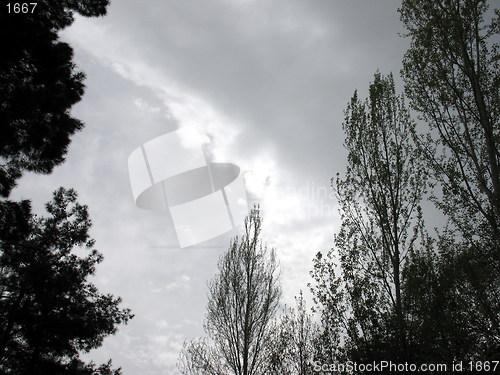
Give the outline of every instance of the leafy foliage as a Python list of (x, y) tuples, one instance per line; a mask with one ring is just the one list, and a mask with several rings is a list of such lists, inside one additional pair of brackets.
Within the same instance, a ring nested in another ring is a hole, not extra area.
[(295, 307), (285, 308), (284, 312), (276, 322), (271, 337), (274, 349), (271, 356), (270, 374), (310, 375), (314, 373), (312, 363), (315, 357), (315, 341), (318, 331), (318, 327), (313, 321), (312, 314), (308, 313), (302, 291), (295, 299)]
[[(321, 253), (317, 255), (312, 275), (316, 282), (313, 291), (321, 310), (324, 329), (330, 332), (330, 340), (337, 341), (342, 348), (333, 360), (347, 359), (361, 361), (383, 360), (389, 358), (408, 361), (410, 354), (410, 345), (408, 331), (408, 317), (403, 308), (403, 270), (409, 256), (419, 248), (427, 238), (424, 230), (419, 203), (426, 191), (427, 174), (423, 164), (419, 159), (411, 135), (415, 130), (415, 125), (410, 118), (402, 96), (397, 96), (392, 75), (384, 77), (377, 72), (369, 90), (369, 98), (362, 103), (355, 92), (347, 108), (343, 127), (346, 135), (345, 146), (348, 151), (348, 166), (344, 180), (338, 176), (335, 183), (342, 222), (339, 233), (335, 237), (335, 248), (324, 257)], [(335, 259), (339, 260), (339, 268), (335, 264)]]
[(437, 137), (420, 137), (420, 148), (436, 178), (442, 184), (443, 198), (435, 201), (459, 230), (463, 239), (471, 243), (486, 237), (493, 240), (493, 245), (498, 248), (498, 220), (500, 216), (500, 183), (499, 166), (500, 162), (499, 99), (500, 85), (498, 44), (492, 44), (492, 37), (500, 31), (500, 20), (498, 12), (488, 25), (484, 25), (484, 14), (487, 8), (486, 2), (478, 0), (470, 1), (450, 0), (432, 3), (412, 0), (404, 2), (400, 10), (402, 19), (409, 32), (412, 42), (411, 47), (405, 55), (403, 75), (412, 107), (420, 113), (431, 129), (437, 132)]
[[(79, 353), (99, 347), (104, 337), (115, 332), (118, 324), (126, 323), (132, 316), (129, 310), (118, 308), (122, 299), (99, 293), (94, 285), (87, 280), (95, 271), (96, 265), (102, 261), (102, 256), (94, 247), (94, 240), (89, 237), (90, 222), (87, 207), (77, 203), (75, 191), (61, 188), (54, 193), (53, 200), (46, 205), (49, 217), (37, 217), (32, 215), (29, 201), (16, 202), (4, 201), (0, 205), (0, 373), (9, 374), (119, 374), (118, 370), (112, 371), (110, 363), (97, 368), (92, 363), (87, 364), (80, 360)], [(77, 255), (84, 252), (88, 255)]]
[(7, 9), (4, 5), (0, 10), (0, 34), (2, 41), (2, 58), (0, 62), (0, 196), (7, 197), (24, 171), (30, 171), (40, 173), (50, 173), (55, 166), (63, 162), (72, 135), (83, 128), (83, 123), (70, 115), (70, 108), (81, 99), (84, 89), (83, 80), (85, 75), (75, 69), (72, 48), (66, 43), (59, 41), (57, 32), (73, 23), (75, 11), (84, 16), (104, 16), (110, 0), (60, 1), (38, 1), (34, 12), (26, 14), (7, 13)]
[[(428, 133), (415, 136), (421, 158), (425, 160), (434, 180), (441, 186), (441, 192), (432, 198), (437, 207), (449, 218), (449, 224), (440, 234), (437, 244), (441, 256), (432, 262), (436, 265), (432, 299), (443, 302), (442, 314), (449, 327), (435, 327), (442, 337), (447, 337), (448, 344), (438, 351), (442, 356), (492, 359), (500, 350), (500, 277), (498, 271), (500, 267), (500, 138), (499, 65), (498, 44), (494, 42), (500, 30), (500, 15), (497, 9), (489, 15), (487, 2), (480, 0), (449, 0), (434, 2), (415, 0), (404, 0), (400, 12), (412, 44), (404, 58), (402, 71), (406, 90), (412, 106), (429, 126)], [(431, 323), (434, 318), (432, 310), (419, 309), (418, 317), (423, 321)], [(421, 275), (424, 271), (420, 266), (425, 260), (416, 260), (414, 270)]]

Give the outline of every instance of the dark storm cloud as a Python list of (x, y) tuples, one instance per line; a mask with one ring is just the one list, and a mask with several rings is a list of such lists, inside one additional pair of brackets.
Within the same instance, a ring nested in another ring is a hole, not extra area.
[(132, 55), (139, 56), (152, 68), (161, 70), (201, 96), (219, 110), (241, 121), (249, 128), (244, 130), (245, 138), (240, 147), (242, 152), (252, 153), (256, 144), (272, 142), (277, 149), (280, 162), (317, 173), (324, 169), (323, 163), (337, 164), (334, 145), (341, 140), (342, 112), (355, 87), (364, 91), (376, 70), (398, 72), (406, 41), (396, 35), (401, 29), (397, 12), (398, 1), (371, 2), (370, 1), (312, 1), (192, 1), (120, 2), (111, 7), (109, 16), (100, 21), (109, 32), (125, 40)]

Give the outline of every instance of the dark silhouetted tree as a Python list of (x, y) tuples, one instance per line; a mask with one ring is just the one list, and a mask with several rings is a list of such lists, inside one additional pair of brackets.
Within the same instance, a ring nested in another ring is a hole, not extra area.
[(82, 123), (70, 115), (70, 108), (82, 98), (84, 87), (83, 82), (84, 74), (76, 70), (73, 60), (73, 51), (69, 45), (58, 40), (58, 31), (71, 24), (75, 12), (85, 16), (104, 16), (109, 0), (71, 0), (53, 1), (38, 1), (32, 13), (9, 13), (4, 1), (0, 9), (0, 37), (2, 41), (0, 65), (0, 196), (7, 197), (24, 171), (43, 173), (50, 173), (54, 167), (63, 162), (72, 135), (83, 127)]
[[(127, 322), (132, 316), (129, 310), (118, 308), (121, 299), (99, 293), (87, 280), (103, 257), (93, 247), (94, 242), (87, 236), (90, 225), (86, 207), (76, 203), (76, 192), (60, 188), (54, 195), (54, 200), (47, 205), (48, 217), (42, 218), (32, 215), (29, 201), (16, 202), (0, 200), (0, 373), (5, 374), (71, 374), (94, 375), (119, 374), (120, 370), (113, 370), (110, 362), (99, 367), (81, 360), (79, 354), (99, 346), (105, 336), (114, 333), (118, 324)], [(2, 41), (0, 65), (0, 197), (7, 198), (24, 171), (49, 173), (64, 160), (72, 135), (83, 127), (82, 123), (70, 115), (70, 108), (82, 98), (84, 73), (76, 71), (71, 46), (58, 40), (58, 32), (73, 22), (75, 13), (89, 17), (105, 15), (109, 0), (69, 0), (53, 1), (43, 0), (29, 5), (27, 12), (16, 13), (16, 3), (11, 3), (9, 8), (3, 3), (0, 9), (0, 34)], [(79, 255), (86, 250), (88, 255)]]
[[(406, 90), (412, 106), (428, 126), (427, 134), (415, 136), (421, 156), (442, 190), (431, 199), (449, 220), (447, 227), (440, 231), (438, 246), (440, 257), (432, 256), (416, 260), (412, 271), (423, 282), (428, 279), (434, 281), (426, 286), (427, 293), (432, 292), (433, 305), (418, 306), (418, 312), (414, 311), (422, 322), (422, 329), (436, 332), (431, 341), (423, 344), (436, 349), (426, 355), (446, 358), (459, 357), (464, 360), (469, 358), (494, 359), (500, 351), (500, 188), (500, 103), (499, 99), (500, 87), (498, 43), (500, 16), (498, 9), (488, 14), (488, 3), (483, 0), (446, 0), (442, 1), (404, 0), (400, 10), (401, 18), (408, 31), (411, 45), (404, 58), (402, 71)], [(440, 305), (441, 312), (441, 324), (436, 319), (436, 308)], [(418, 293), (418, 283), (412, 283), (412, 293)], [(425, 271), (433, 264), (437, 266), (430, 271)]]
[(306, 304), (301, 291), (299, 296), (295, 298), (295, 307), (285, 307), (283, 314), (277, 320), (271, 338), (273, 345), (273, 350), (271, 356), (271, 364), (269, 374), (309, 375), (314, 373), (312, 364), (315, 357), (315, 348), (314, 344), (318, 331), (318, 327), (313, 321), (313, 315), (307, 311)]
[(126, 323), (132, 316), (129, 310), (119, 308), (120, 298), (101, 294), (87, 278), (94, 273), (96, 265), (101, 262), (102, 256), (94, 247), (94, 242), (88, 234), (91, 224), (86, 207), (77, 203), (75, 191), (60, 188), (46, 206), (49, 216), (40, 218), (32, 214), (29, 201), (16, 202), (4, 201), (0, 206), (0, 373), (5, 374), (27, 375), (46, 374), (119, 374), (119, 370), (112, 370), (109, 363), (98, 368), (91, 363), (85, 363), (79, 358), (79, 354), (100, 346), (104, 337), (114, 333), (118, 324)]
[(219, 272), (209, 284), (209, 294), (206, 319), (204, 327), (208, 337), (185, 343), (180, 358), (179, 368), (183, 374), (214, 374), (255, 375), (268, 374), (270, 356), (273, 350), (271, 337), (274, 317), (277, 310), (281, 292), (278, 276), (278, 266), (274, 250), (269, 250), (260, 242), (261, 220), (258, 210), (254, 209), (245, 222), (245, 232), (241, 240), (237, 237), (232, 241), (228, 250), (220, 259), (218, 264)]
[[(334, 240), (335, 246), (325, 257), (320, 252), (315, 259), (312, 275), (316, 285), (312, 289), (321, 314), (326, 344), (319, 343), (320, 357), (331, 362), (349, 360), (363, 362), (388, 359), (403, 362), (411, 359), (411, 341), (409, 333), (409, 317), (404, 308), (403, 273), (408, 257), (420, 247), (427, 237), (424, 231), (419, 204), (426, 190), (426, 171), (412, 140), (415, 124), (410, 117), (402, 96), (397, 96), (392, 75), (385, 77), (377, 73), (369, 89), (369, 98), (362, 103), (355, 92), (347, 108), (343, 126), (346, 136), (344, 144), (348, 152), (348, 166), (344, 179), (337, 175), (335, 186), (340, 207), (341, 227)], [(341, 349), (332, 349), (331, 345), (338, 345)]]

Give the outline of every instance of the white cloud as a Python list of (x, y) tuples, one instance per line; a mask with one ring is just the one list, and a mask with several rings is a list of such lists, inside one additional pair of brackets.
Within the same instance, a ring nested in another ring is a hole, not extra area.
[(148, 111), (153, 112), (155, 113), (160, 111), (160, 108), (155, 106), (150, 105), (149, 103), (140, 98), (135, 98), (134, 100), (134, 104), (140, 109), (144, 111)]
[[(72, 44), (76, 45), (104, 65), (109, 67), (125, 79), (131, 81), (137, 85), (149, 88), (162, 100), (165, 107), (165, 112), (177, 122), (182, 140), (186, 147), (201, 146), (210, 142), (210, 150), (216, 162), (232, 161), (235, 140), (241, 130), (242, 126), (218, 111), (208, 102), (169, 76), (168, 69), (159, 70), (146, 62), (136, 53), (134, 48), (128, 45), (126, 40), (114, 34), (107, 27), (99, 27), (94, 21), (78, 17), (77, 22), (63, 34)], [(140, 98), (136, 98), (133, 103), (142, 110), (158, 112), (161, 108), (151, 106)]]

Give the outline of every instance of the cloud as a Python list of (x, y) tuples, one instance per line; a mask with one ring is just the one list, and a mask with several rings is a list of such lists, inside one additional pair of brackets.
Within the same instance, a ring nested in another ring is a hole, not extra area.
[(159, 107), (150, 105), (149, 103), (144, 100), (140, 98), (135, 98), (134, 100), (134, 104), (140, 109), (144, 111), (157, 112), (161, 111)]
[(182, 289), (185, 291), (190, 289), (190, 284), (191, 278), (187, 275), (183, 274), (176, 277), (174, 281), (165, 284), (160, 286), (152, 280), (148, 281), (148, 284), (152, 293), (158, 294), (160, 293), (176, 291)]

